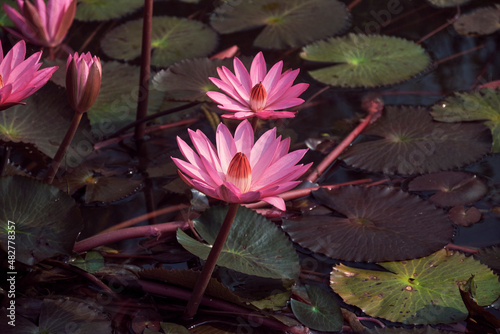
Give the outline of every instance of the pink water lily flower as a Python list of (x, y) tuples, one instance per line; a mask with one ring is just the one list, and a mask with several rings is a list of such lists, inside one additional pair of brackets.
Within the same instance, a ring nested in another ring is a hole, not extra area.
[(60, 44), (66, 35), (73, 21), (75, 15), (77, 2), (76, 0), (48, 0), (47, 4), (42, 0), (34, 0), (33, 4), (29, 1), (21, 0), (17, 0), (19, 12), (6, 4), (3, 5), (4, 10), (20, 32), (4, 27), (4, 28), (14, 35), (31, 43), (46, 47), (54, 47)]
[(101, 87), (102, 71), (102, 66), (99, 58), (95, 56), (92, 56), (89, 51), (88, 53), (70, 55), (67, 60), (66, 86), (69, 102), (72, 107), (76, 112), (81, 113), (85, 112), (91, 108), (97, 98)]
[(234, 75), (227, 67), (216, 68), (220, 79), (209, 77), (211, 81), (226, 94), (213, 91), (207, 92), (208, 96), (217, 103), (219, 108), (233, 112), (232, 114), (225, 114), (221, 117), (236, 119), (243, 119), (254, 117), (265, 119), (294, 117), (295, 113), (288, 111), (276, 111), (293, 107), (301, 104), (305, 101), (297, 97), (306, 90), (309, 85), (305, 83), (300, 83), (292, 86), (293, 82), (299, 73), (299, 69), (282, 72), (283, 62), (279, 61), (267, 72), (264, 55), (260, 52), (254, 57), (249, 73), (242, 62), (235, 56), (234, 61)]
[(282, 210), (286, 210), (284, 200), (278, 195), (295, 187), (301, 182), (297, 180), (311, 165), (296, 165), (302, 158), (307, 150), (303, 149), (288, 153), (290, 142), (289, 137), (281, 141), (281, 135), (276, 139), (276, 128), (266, 131), (254, 144), (254, 133), (249, 121), (244, 120), (237, 128), (233, 137), (227, 127), (221, 123), (218, 127), (216, 133), (216, 148), (200, 130), (195, 131), (189, 130), (189, 135), (196, 151), (192, 150), (183, 140), (177, 137), (179, 148), (187, 161), (175, 158), (171, 158), (180, 170), (179, 175), (190, 186), (212, 197), (231, 203), (249, 203), (262, 200)]
[(21, 40), (4, 56), (3, 50), (0, 43), (0, 111), (17, 104), (25, 104), (20, 101), (33, 94), (47, 82), (58, 67), (50, 67), (40, 70), (38, 70), (43, 63), (39, 63), (42, 52), (35, 53), (25, 60), (26, 46), (25, 42)]

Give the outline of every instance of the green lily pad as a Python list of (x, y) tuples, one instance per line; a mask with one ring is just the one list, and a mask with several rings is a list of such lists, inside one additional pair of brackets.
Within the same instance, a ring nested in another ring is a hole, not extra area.
[(456, 334), (456, 332), (448, 331), (444, 331), (428, 326), (422, 326), (424, 327), (414, 328), (392, 327), (388, 327), (382, 328), (378, 327), (367, 329), (361, 333), (364, 334)]
[[(160, 324), (165, 334), (190, 334), (190, 332), (184, 327), (180, 325), (172, 323), (163, 323), (163, 322)], [(151, 331), (153, 333), (157, 333), (159, 332), (155, 332)]]
[(459, 34), (467, 36), (475, 36), (492, 34), (493, 33), (500, 29), (500, 4), (495, 7), (483, 7), (476, 10), (474, 12), (462, 15), (453, 23), (454, 28)]
[(301, 323), (310, 328), (320, 331), (339, 331), (342, 329), (343, 321), (343, 317), (339, 305), (335, 300), (332, 295), (320, 288), (315, 286), (307, 285), (306, 290), (310, 300), (311, 305), (299, 301), (291, 298), (291, 307), (294, 314)]
[[(137, 104), (138, 96), (139, 75), (140, 71), (139, 67), (133, 66), (112, 61), (112, 62), (102, 62), (103, 74), (100, 92), (94, 104), (87, 113), (92, 128), (92, 132), (96, 137), (101, 138), (109, 135), (136, 119)], [(150, 85), (148, 108), (148, 114), (157, 112), (159, 107), (163, 101), (163, 93), (153, 89), (152, 85)]]
[(98, 252), (94, 251), (90, 251), (86, 253), (85, 258), (79, 256), (71, 261), (70, 264), (77, 267), (90, 273), (94, 273), (100, 270), (104, 265), (104, 259), (102, 255)]
[(408, 186), (408, 191), (437, 191), (434, 195), (430, 196), (429, 200), (433, 203), (439, 206), (454, 206), (466, 204), (470, 204), (483, 198), (488, 192), (488, 186), (476, 175), (464, 172), (438, 172), (419, 176), (412, 180)]
[[(167, 67), (183, 59), (190, 58), (202, 57), (207, 55), (215, 49), (217, 42), (217, 34), (207, 26), (202, 23), (197, 21), (174, 17), (160, 17), (156, 16), (153, 18), (151, 47), (152, 53), (151, 60), (151, 64), (155, 66)], [(111, 31), (102, 39), (101, 44), (102, 50), (109, 56), (116, 59), (127, 60), (132, 60), (139, 57), (141, 53), (142, 33), (143, 20), (140, 19), (127, 22)]]
[(144, 5), (144, 0), (123, 0), (117, 1), (95, 0), (80, 0), (76, 10), (75, 19), (83, 21), (104, 21), (121, 17), (127, 14), (132, 13)]
[(256, 0), (252, 1), (230, 1), (226, 2), (216, 9), (211, 17), (211, 24), (219, 33), (229, 33), (258, 28), (263, 28), (254, 42), (254, 47), (270, 49), (283, 49), (291, 47), (299, 47), (316, 40), (340, 33), (347, 25), (349, 16), (345, 6), (342, 2), (335, 0), (300, 0), (296, 1), (282, 0)]
[[(5, 27), (3, 26), (10, 27), (14, 26), (13, 22), (10, 19), (5, 12), (4, 10), (0, 11), (0, 26)], [(1, 8), (3, 8), (3, 4), (6, 4), (12, 7), (13, 8), (17, 8), (16, 3), (14, 0), (1, 0), (0, 3)]]
[[(7, 142), (34, 144), (36, 148), (50, 158), (54, 157), (71, 123), (74, 113), (68, 103), (65, 91), (52, 84), (48, 83), (37, 92), (26, 100), (27, 105), (19, 105), (0, 111), (0, 140)], [(88, 120), (84, 116), (62, 162), (62, 166), (77, 167), (93, 150), (93, 137), (90, 131)]]
[[(299, 265), (298, 256), (287, 236), (272, 223), (252, 210), (240, 206), (224, 247), (218, 260), (217, 264), (246, 274), (271, 278), (284, 278), (297, 279), (299, 272)], [(200, 236), (209, 243), (204, 244), (193, 239), (181, 230), (177, 231), (177, 240), (185, 249), (201, 258), (206, 259), (217, 236), (227, 211), (227, 207), (214, 207), (204, 212), (193, 224)]]
[(434, 119), (441, 122), (480, 121), (485, 121), (484, 123), (491, 131), (493, 138), (493, 145), (492, 150), (495, 154), (500, 152), (500, 88), (494, 89), (487, 88), (469, 93), (455, 93), (454, 96), (449, 97), (442, 102), (433, 106), (431, 114)]
[(233, 65), (232, 59), (217, 59), (211, 60), (207, 58), (202, 58), (198, 59), (192, 59), (184, 60), (171, 66), (167, 70), (162, 70), (153, 77), (153, 86), (158, 90), (166, 92), (166, 98), (181, 101), (188, 101), (209, 102), (213, 101), (205, 94), (209, 91), (215, 91), (219, 89), (207, 78), (212, 77), (218, 77), (217, 68), (224, 66), (231, 69)]
[(480, 306), (488, 305), (495, 301), (500, 294), (500, 284), (497, 276), (493, 274), (489, 268), (470, 257), (466, 257), (462, 254), (443, 249), (427, 257), (407, 261), (378, 263), (387, 271), (378, 271), (354, 268), (349, 267), (342, 264), (335, 266), (331, 274), (331, 288), (342, 297), (346, 303), (359, 307), (368, 315), (406, 324), (425, 324), (452, 323), (464, 320), (468, 314), (459, 292), (459, 285), (466, 283), (472, 274), (477, 285), (476, 294), (476, 300)]
[(428, 0), (431, 4), (437, 7), (455, 7), (466, 3), (471, 0)]
[(0, 244), (5, 251), (15, 250), (16, 261), (30, 265), (59, 254), (70, 254), (77, 236), (83, 227), (80, 212), (73, 199), (55, 187), (30, 178), (18, 176), (0, 177), (0, 229)]
[(383, 115), (363, 132), (364, 135), (372, 136), (370, 140), (353, 144), (340, 158), (347, 164), (357, 168), (389, 174), (398, 174), (409, 175), (419, 173), (426, 173), (452, 169), (471, 163), (490, 152), (491, 138), (487, 130), (482, 124), (466, 123), (459, 123), (449, 124), (434, 122), (428, 112), (424, 109), (412, 107), (393, 107), (389, 106), (384, 109)]
[(334, 86), (347, 87), (374, 87), (399, 83), (409, 79), (425, 70), (430, 64), (431, 59), (424, 49), (416, 43), (396, 37), (372, 35), (357, 35), (352, 33), (344, 37), (332, 38), (314, 43), (304, 47), (300, 57), (306, 60), (325, 63), (325, 68), (309, 71), (310, 75), (320, 82)]
[(314, 210), (310, 215), (291, 220), (285, 220), (282, 226), (283, 230), (289, 234), (292, 240), (302, 246), (316, 252), (322, 253), (332, 258), (350, 261), (376, 262), (402, 260), (425, 256), (430, 254), (441, 248), (451, 241), (454, 230), (445, 213), (417, 196), (386, 187), (366, 187), (347, 186), (327, 191), (323, 189), (313, 192), (315, 198), (322, 204), (338, 212), (336, 216), (313, 216)]

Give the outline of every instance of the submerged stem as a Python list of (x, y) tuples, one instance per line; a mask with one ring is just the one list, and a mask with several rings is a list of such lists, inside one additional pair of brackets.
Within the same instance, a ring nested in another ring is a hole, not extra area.
[(236, 203), (231, 203), (221, 228), (214, 243), (199, 277), (197, 281), (192, 294), (189, 300), (184, 313), (183, 318), (187, 320), (193, 318), (197, 311), (204, 293), (207, 287), (217, 261), (227, 238), (240, 204)]

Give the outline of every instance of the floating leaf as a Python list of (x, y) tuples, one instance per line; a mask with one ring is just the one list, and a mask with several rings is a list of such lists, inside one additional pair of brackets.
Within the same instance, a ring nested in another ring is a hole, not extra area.
[(227, 33), (258, 28), (263, 28), (254, 42), (254, 46), (259, 48), (282, 49), (293, 47), (299, 47), (313, 41), (337, 34), (346, 27), (348, 20), (348, 13), (344, 4), (336, 0), (298, 0), (294, 1), (284, 0), (256, 0), (252, 1), (241, 1), (237, 2), (231, 1), (226, 2), (216, 9), (211, 18), (211, 24), (219, 33)]
[(121, 17), (127, 14), (132, 13), (144, 5), (144, 0), (131, 0), (109, 1), (83, 0), (80, 0), (76, 10), (75, 19), (83, 21), (104, 21)]
[(409, 191), (438, 191), (428, 199), (437, 206), (452, 206), (470, 204), (479, 200), (487, 194), (488, 190), (488, 186), (479, 178), (476, 175), (464, 172), (439, 172), (416, 177), (410, 182), (408, 188)]
[(456, 6), (464, 4), (471, 0), (428, 0), (431, 4), (437, 7), (456, 7)]
[[(275, 225), (253, 211), (244, 207), (240, 207), (235, 218), (229, 234), (217, 264), (246, 274), (264, 277), (297, 279), (299, 271), (298, 257), (291, 243), (283, 232), (278, 229)], [(180, 230), (178, 230), (177, 237), (179, 243), (189, 251), (203, 259), (206, 259), (216, 238), (227, 212), (227, 207), (215, 207), (204, 212), (200, 218), (195, 221), (195, 228), (202, 238), (207, 241), (209, 245), (196, 241)]]
[(94, 273), (100, 270), (104, 265), (104, 259), (102, 255), (98, 252), (94, 251), (90, 251), (85, 254), (85, 259), (79, 256), (71, 262), (71, 265), (78, 267), (90, 273)]
[(493, 146), (492, 150), (495, 154), (500, 152), (500, 88), (494, 89), (485, 88), (471, 93), (455, 93), (454, 96), (449, 97), (442, 102), (433, 106), (431, 114), (435, 120), (443, 122), (453, 122), (468, 121), (485, 120), (484, 124), (490, 128), (493, 138)]
[(166, 92), (168, 98), (181, 101), (189, 101), (208, 102), (213, 101), (205, 94), (209, 91), (214, 91), (219, 89), (207, 78), (212, 77), (218, 77), (216, 68), (224, 66), (232, 69), (232, 59), (217, 59), (211, 60), (207, 58), (184, 60), (171, 66), (166, 70), (162, 70), (154, 76), (153, 81), (154, 87), (158, 90)]
[(378, 264), (388, 271), (375, 271), (348, 267), (342, 264), (335, 266), (331, 274), (331, 288), (342, 297), (346, 303), (357, 306), (370, 316), (381, 317), (394, 322), (401, 322), (407, 324), (425, 324), (452, 323), (464, 320), (468, 314), (459, 292), (459, 285), (465, 283), (473, 275), (477, 285), (476, 300), (480, 306), (488, 305), (497, 299), (500, 294), (500, 284), (496, 275), (484, 265), (470, 257), (466, 257), (462, 254), (443, 249), (427, 257), (399, 262), (387, 262)]
[(0, 178), (0, 229), (0, 244), (5, 251), (10, 250), (15, 247), (16, 260), (26, 264), (32, 265), (58, 254), (70, 254), (77, 236), (83, 227), (81, 215), (73, 199), (55, 187), (30, 178), (16, 176)]
[(491, 34), (500, 29), (500, 6), (498, 5), (495, 7), (486, 7), (480, 8), (471, 13), (460, 16), (453, 24), (454, 28), (460, 34), (467, 36), (471, 36), (486, 35)]
[(426, 110), (412, 107), (386, 107), (382, 116), (364, 131), (364, 135), (373, 136), (372, 140), (357, 143), (351, 146), (340, 158), (353, 167), (390, 174), (397, 173), (407, 175), (418, 173), (425, 173), (451, 169), (470, 163), (490, 152), (491, 138), (484, 127), (480, 124), (461, 123), (449, 124), (434, 122)]
[(387, 327), (383, 328), (377, 327), (367, 329), (361, 334), (456, 334), (456, 332), (447, 331), (443, 331), (429, 326), (422, 326), (424, 327), (414, 328), (392, 327)]
[[(7, 142), (24, 143), (32, 143), (43, 153), (53, 159), (71, 123), (74, 113), (68, 103), (65, 91), (54, 85), (49, 83), (44, 86), (36, 93), (26, 100), (27, 105), (19, 105), (0, 111), (0, 139)], [(81, 163), (93, 150), (93, 138), (90, 132), (89, 124), (87, 118), (83, 116), (77, 131), (61, 164), (71, 167), (75, 167)]]
[(304, 47), (301, 58), (311, 61), (324, 62), (326, 67), (316, 70), (309, 71), (310, 75), (320, 82), (335, 86), (346, 87), (373, 87), (394, 84), (407, 80), (425, 70), (430, 64), (430, 57), (421, 46), (413, 42), (396, 37), (372, 35), (362, 35), (350, 34), (345, 37), (332, 38), (314, 43)]
[(500, 272), (500, 247), (498, 246), (492, 246), (494, 247), (490, 247), (482, 249), (476, 254), (476, 258), (478, 258), (481, 262), (485, 264), (494, 270), (498, 272)]
[[(165, 334), (190, 334), (190, 332), (184, 327), (177, 324), (171, 323), (163, 323), (162, 321), (161, 325), (161, 329), (162, 328)], [(152, 332), (155, 333), (159, 333), (157, 332)]]
[[(189, 58), (202, 57), (207, 55), (215, 49), (217, 42), (217, 34), (201, 22), (182, 18), (172, 17), (160, 17), (156, 16), (153, 18), (151, 50), (152, 48), (151, 65), (166, 67), (184, 59)], [(142, 39), (142, 30), (143, 20), (139, 19), (127, 22), (111, 31), (102, 39), (101, 46), (104, 52), (109, 56), (116, 59), (127, 60), (132, 60), (140, 56)]]
[(469, 226), (475, 223), (479, 222), (482, 216), (480, 211), (475, 207), (466, 208), (463, 206), (455, 206), (449, 210), (449, 217), (451, 221), (458, 225), (463, 226)]
[(312, 193), (320, 202), (334, 210), (343, 216), (305, 216), (295, 221), (291, 220), (284, 221), (283, 228), (290, 236), (293, 241), (310, 250), (324, 254), (330, 257), (342, 260), (372, 262), (401, 260), (424, 256), (428, 255), (449, 243), (453, 234), (453, 228), (447, 219), (446, 214), (418, 197), (404, 192), (386, 187), (361, 187), (349, 186), (335, 189), (329, 191), (319, 190)]
[(306, 290), (310, 300), (311, 305), (292, 299), (291, 300), (291, 307), (294, 314), (298, 320), (308, 327), (320, 331), (339, 331), (342, 329), (343, 321), (342, 313), (338, 304), (330, 293), (329, 294), (321, 288), (315, 286), (307, 285)]

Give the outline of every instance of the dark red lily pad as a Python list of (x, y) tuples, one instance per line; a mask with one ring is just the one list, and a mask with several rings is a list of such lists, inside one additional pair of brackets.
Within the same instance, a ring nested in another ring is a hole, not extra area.
[(336, 211), (337, 216), (308, 216), (293, 220), (288, 220), (283, 223), (283, 228), (290, 236), (293, 241), (310, 250), (321, 253), (333, 258), (350, 261), (373, 262), (404, 260), (426, 256), (440, 249), (452, 239), (453, 229), (444, 212), (416, 196), (411, 195), (402, 191), (386, 187), (373, 187), (369, 188), (349, 186), (327, 191), (322, 189), (314, 192), (314, 196), (323, 204)]
[(438, 206), (453, 206), (469, 204), (479, 200), (487, 194), (488, 190), (488, 186), (478, 177), (474, 174), (463, 172), (440, 172), (431, 174), (419, 176), (409, 183), (409, 191), (438, 191), (428, 199)]
[(475, 223), (479, 222), (482, 216), (480, 211), (475, 207), (466, 208), (463, 206), (456, 206), (451, 208), (449, 212), (449, 217), (451, 221), (458, 225), (463, 226), (469, 226)]
[(426, 173), (452, 169), (471, 163), (490, 152), (492, 140), (489, 131), (484, 125), (475, 123), (442, 123), (433, 121), (427, 110), (414, 107), (400, 107), (390, 106), (385, 108), (383, 115), (374, 123), (365, 130), (364, 135), (373, 136), (366, 140), (355, 144), (340, 157), (349, 165), (369, 171), (408, 175), (419, 173)]

